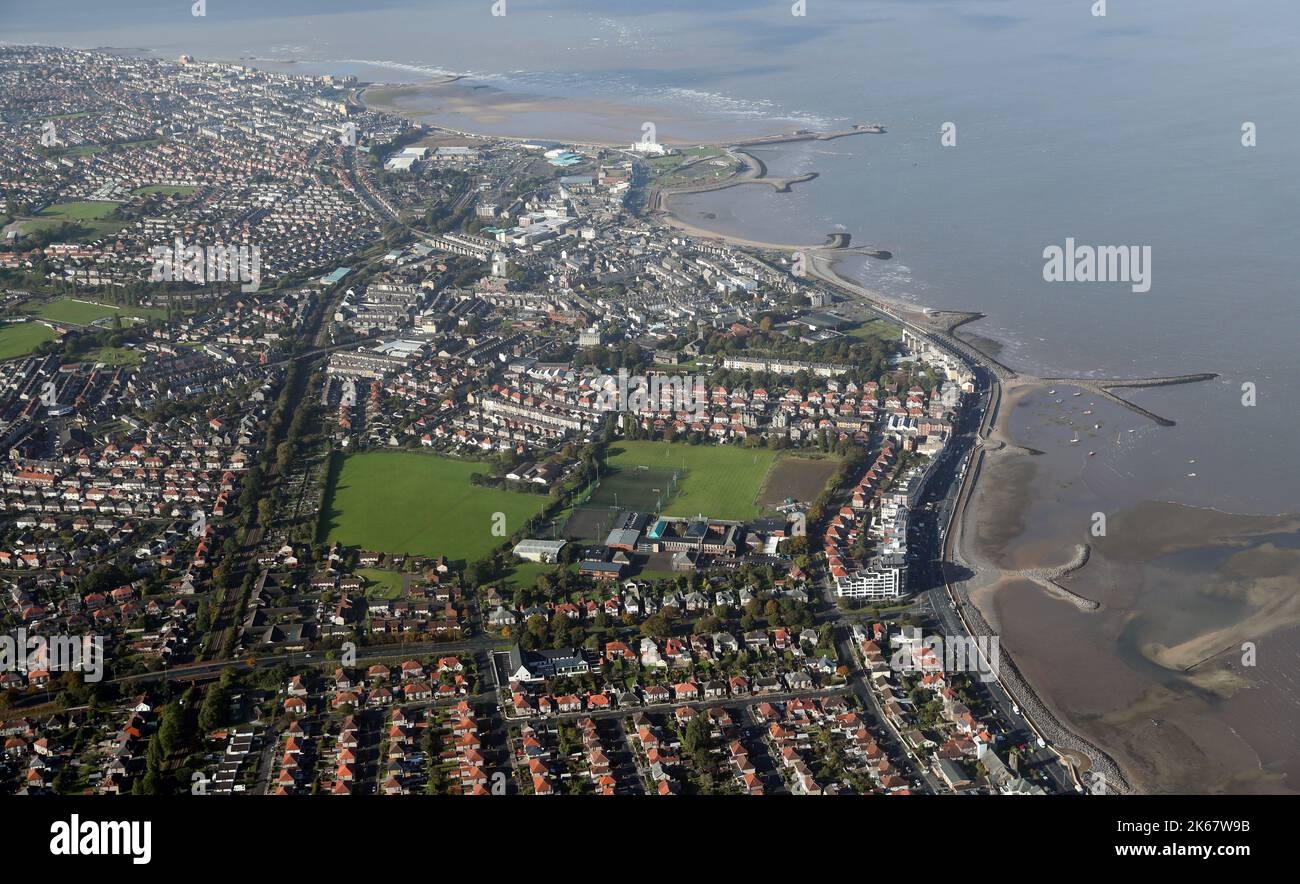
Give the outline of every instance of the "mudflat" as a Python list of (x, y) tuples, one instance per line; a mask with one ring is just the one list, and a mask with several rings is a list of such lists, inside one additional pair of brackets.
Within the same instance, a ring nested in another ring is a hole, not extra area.
[[(1011, 446), (990, 453), (966, 515), (961, 555), (976, 573), (968, 584), (973, 598), (1036, 693), (1065, 726), (1106, 749), (1140, 792), (1290, 793), (1300, 770), (1300, 747), (1293, 737), (1300, 720), (1300, 685), (1295, 677), (1300, 650), (1300, 517), (1239, 515), (1157, 501), (1136, 502), (1109, 514), (1104, 536), (1089, 536), (1085, 530), (1090, 504), (1073, 480), (1048, 459)], [(1099, 603), (1099, 609), (1085, 612), (1022, 577), (1025, 570), (1059, 566), (1084, 539), (1092, 552), (1086, 565), (1060, 582), (1071, 591)], [(1017, 412), (1032, 388), (1012, 388), (994, 441), (1016, 446), (1016, 429), (1028, 419)]]

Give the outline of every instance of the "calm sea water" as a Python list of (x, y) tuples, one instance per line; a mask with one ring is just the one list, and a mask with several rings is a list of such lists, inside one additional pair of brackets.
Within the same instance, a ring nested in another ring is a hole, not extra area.
[[(1156, 431), (1134, 415), (1125, 445), (1097, 443), (1095, 486), (1124, 475), (1123, 494), (1247, 512), (1300, 510), (1300, 475), (1292, 460), (1299, 403), (1293, 258), (1300, 211), (1300, 85), (1293, 47), (1300, 32), (1300, 5), (1291, 0), (1150, 0), (1110, 3), (1106, 18), (1091, 16), (1091, 0), (808, 0), (806, 17), (794, 17), (784, 0), (507, 2), (505, 17), (492, 17), (490, 0), (437, 3), (213, 0), (199, 19), (185, 2), (27, 3), (0, 1), (0, 35), (7, 41), (146, 48), (169, 56), (294, 58), (305, 71), (348, 73), (396, 82), (455, 72), (506, 90), (640, 104), (717, 123), (720, 130), (752, 123), (754, 132), (883, 121), (889, 134), (791, 145), (763, 152), (775, 174), (819, 171), (821, 177), (784, 195), (757, 186), (691, 197), (675, 204), (687, 219), (756, 239), (809, 243), (836, 229), (895, 252), (893, 262), (861, 262), (853, 271), (872, 286), (920, 304), (985, 311), (989, 318), (970, 329), (1001, 344), (1003, 361), (1033, 373), (1106, 377), (1218, 372), (1216, 383), (1133, 393), (1138, 402), (1179, 423)], [(1042, 250), (1069, 237), (1082, 244), (1151, 246), (1153, 289), (1137, 295), (1125, 284), (1044, 283)], [(1256, 384), (1259, 405), (1243, 408), (1241, 384)], [(957, 146), (941, 147), (940, 128), (955, 123)], [(1241, 146), (1241, 127), (1257, 126), (1258, 147)], [(629, 141), (640, 136), (640, 120), (629, 119)]]

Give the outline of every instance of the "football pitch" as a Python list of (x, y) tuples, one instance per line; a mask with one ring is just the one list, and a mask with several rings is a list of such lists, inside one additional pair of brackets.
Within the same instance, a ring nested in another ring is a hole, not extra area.
[[(760, 488), (777, 455), (776, 451), (716, 445), (691, 445), (649, 441), (620, 441), (609, 445), (604, 466), (610, 471), (602, 476), (602, 491), (612, 482), (609, 495), (632, 484), (637, 490), (628, 489), (618, 494), (618, 507), (654, 512), (656, 501), (662, 500), (661, 514), (679, 516), (704, 515), (718, 519), (747, 520), (759, 516), (763, 508), (756, 503)], [(635, 505), (631, 499), (625, 501), (624, 494), (638, 494), (634, 500), (653, 504), (648, 508)], [(666, 495), (663, 488), (665, 479), (671, 480), (675, 473), (677, 480)]]
[(129, 306), (124, 308), (90, 301), (70, 298), (58, 298), (26, 308), (30, 314), (55, 322), (88, 325), (116, 314), (123, 316), (124, 321), (129, 324), (128, 317), (153, 317), (162, 318), (166, 316), (166, 309)]
[(598, 487), (594, 488), (585, 503), (590, 507), (603, 506), (649, 512), (659, 512), (677, 491), (680, 479), (685, 478), (681, 469), (675, 470), (636, 465), (619, 467), (601, 475)]
[(418, 453), (379, 451), (336, 456), (324, 500), (317, 538), (369, 550), (430, 556), (443, 555), (454, 562), (476, 562), (506, 539), (492, 532), (495, 513), (505, 514), (504, 530), (508, 536), (546, 505), (546, 497), (470, 485), (470, 474), (488, 472), (488, 465)]
[(0, 361), (27, 355), (41, 343), (56, 339), (53, 330), (39, 323), (30, 322), (8, 324), (0, 327)]

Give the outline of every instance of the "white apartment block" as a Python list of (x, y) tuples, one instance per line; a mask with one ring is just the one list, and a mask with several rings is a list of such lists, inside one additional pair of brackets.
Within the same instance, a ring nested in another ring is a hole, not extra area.
[(872, 562), (869, 567), (848, 575), (836, 578), (836, 592), (837, 596), (871, 600), (887, 600), (900, 598), (905, 590), (906, 578), (906, 566), (900, 557), (885, 557)]

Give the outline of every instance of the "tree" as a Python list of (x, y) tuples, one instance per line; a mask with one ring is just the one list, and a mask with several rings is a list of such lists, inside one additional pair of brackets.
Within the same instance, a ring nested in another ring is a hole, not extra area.
[(465, 569), (464, 576), (466, 582), (471, 585), (476, 586), (490, 580), (490, 572), (482, 562), (476, 562), (471, 564)]
[(700, 751), (707, 752), (711, 738), (708, 726), (704, 716), (698, 715), (688, 722), (682, 733), (682, 745), (684, 752), (693, 756)]
[(217, 728), (225, 722), (228, 706), (226, 691), (221, 683), (210, 685), (205, 694), (203, 703), (199, 713), (198, 724), (200, 731), (205, 734)]
[(808, 549), (808, 539), (807, 535), (797, 535), (799, 536), (788, 537), (780, 541), (778, 545), (778, 551), (783, 554), (793, 556), (799, 554), (806, 553)]
[(547, 636), (549, 626), (544, 616), (536, 614), (528, 618), (525, 625), (527, 635), (539, 646), (544, 642)]
[(130, 582), (131, 576), (115, 565), (104, 565), (96, 568), (88, 575), (81, 580), (79, 588), (82, 595), (107, 592), (118, 587)]
[(60, 795), (70, 794), (74, 788), (76, 784), (75, 764), (73, 759), (68, 759), (67, 763), (62, 766), (56, 776), (53, 784), (55, 792)]
[(669, 637), (672, 632), (672, 627), (664, 612), (660, 611), (644, 620), (640, 628), (640, 634), (645, 637), (664, 638)]
[(276, 449), (276, 469), (277, 473), (282, 475), (286, 472), (294, 454), (294, 444), (287, 440), (280, 443)]
[(177, 704), (168, 704), (164, 709), (160, 726), (156, 736), (157, 741), (160, 745), (161, 753), (165, 756), (171, 755), (183, 745), (184, 735), (183, 711)]

